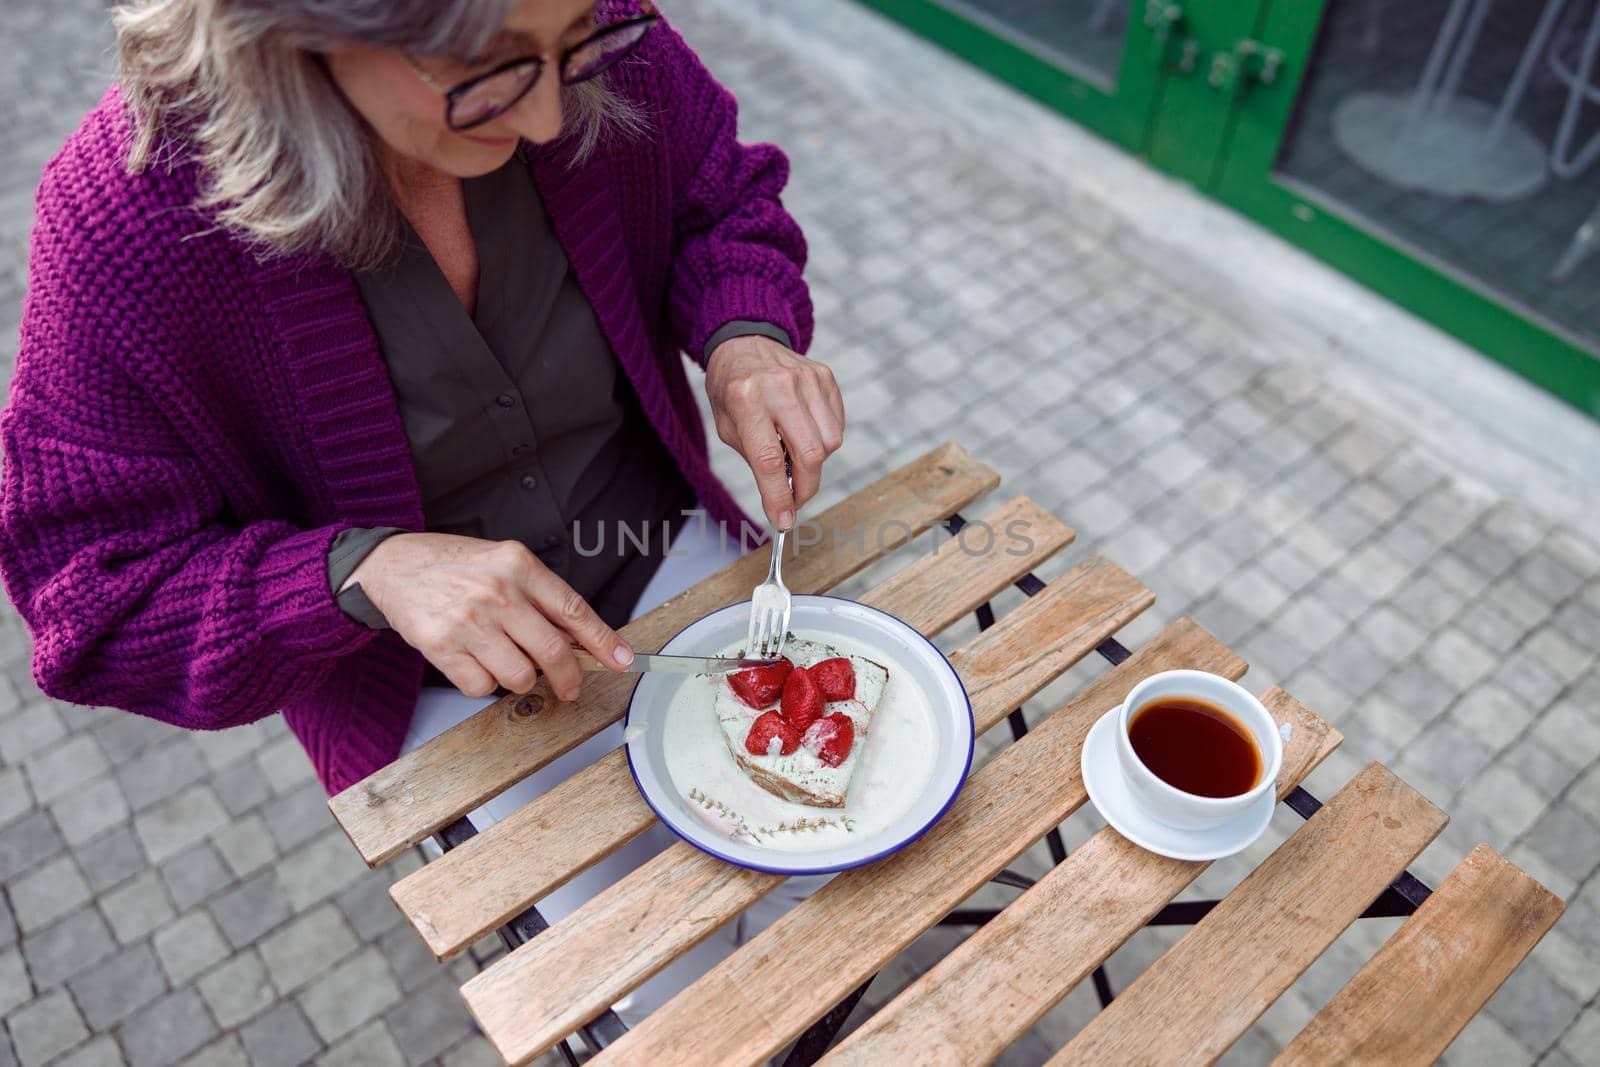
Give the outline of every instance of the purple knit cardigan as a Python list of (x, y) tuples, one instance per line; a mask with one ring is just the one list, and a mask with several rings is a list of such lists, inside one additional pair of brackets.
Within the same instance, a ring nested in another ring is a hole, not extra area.
[[(342, 613), (329, 590), (325, 556), (334, 537), (348, 526), (424, 527), (420, 496), (395, 397), (351, 274), (324, 255), (259, 260), (244, 242), (214, 227), (194, 209), (196, 165), (183, 159), (126, 175), (128, 116), (114, 86), (47, 167), (39, 190), (17, 369), (0, 427), (5, 456), (0, 505), (0, 574), (34, 637), (33, 674), (45, 693), (75, 703), (115, 706), (191, 729), (221, 729), (282, 711), (332, 794), (397, 757), (418, 691), (424, 660), (394, 633), (369, 630)], [(784, 328), (803, 351), (811, 336), (811, 307), (801, 276), (805, 242), (779, 201), (788, 163), (775, 147), (736, 142), (736, 102), (665, 22), (610, 81), (652, 117), (649, 136), (604, 147), (579, 166), (561, 145), (530, 150), (528, 160), (561, 244), (652, 425), (713, 517), (737, 527), (745, 517), (709, 466), (705, 433), (682, 360), (729, 320), (762, 320)]]

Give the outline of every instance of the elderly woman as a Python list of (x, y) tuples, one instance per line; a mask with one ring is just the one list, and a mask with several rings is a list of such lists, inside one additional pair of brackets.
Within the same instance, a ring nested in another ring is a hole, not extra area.
[[(720, 562), (751, 525), (714, 474), (683, 354), (700, 366), (719, 437), (750, 464), (770, 525), (788, 528), (843, 436), (843, 402), (827, 368), (800, 356), (812, 331), (800, 231), (778, 202), (787, 162), (776, 148), (735, 141), (735, 102), (649, 4), (583, 0), (147, 0), (116, 12), (120, 78), (48, 167), (40, 189), (19, 358), (4, 426), (0, 561), (11, 596), (32, 631), (38, 684), (61, 700), (120, 707), (192, 729), (221, 729), (282, 711), (330, 793), (351, 784), (480, 706), (496, 689), (527, 690), (540, 670), (563, 699), (580, 690), (573, 643), (620, 667), (633, 654), (613, 628)], [(607, 734), (524, 788), (522, 798), (618, 742)]]

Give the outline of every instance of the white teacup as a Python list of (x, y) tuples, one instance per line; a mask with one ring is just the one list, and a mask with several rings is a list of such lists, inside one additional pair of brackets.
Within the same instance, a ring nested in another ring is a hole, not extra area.
[[(1241, 815), (1276, 785), (1284, 752), (1277, 722), (1254, 695), (1226, 678), (1203, 671), (1175, 670), (1152, 675), (1135, 686), (1117, 713), (1116, 738), (1119, 765), (1135, 802), (1151, 817), (1173, 827), (1186, 830), (1207, 830)], [(1227, 797), (1207, 797), (1183, 791), (1167, 783), (1148, 768), (1133, 749), (1128, 729), (1136, 713), (1156, 700), (1174, 697), (1196, 698), (1223, 709), (1250, 731), (1261, 757), (1262, 770), (1256, 784), (1247, 792)]]

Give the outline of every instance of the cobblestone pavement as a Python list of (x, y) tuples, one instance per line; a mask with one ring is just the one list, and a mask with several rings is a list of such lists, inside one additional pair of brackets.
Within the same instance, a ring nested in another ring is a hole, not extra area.
[[(1600, 1042), (1600, 669), (1600, 550), (1591, 531), (1566, 529), (1479, 485), (1402, 426), (1367, 411), (1323, 374), (1254, 357), (1247, 333), (1160, 276), (1113, 219), (1083, 217), (938, 122), (883, 111), (712, 10), (685, 4), (679, 23), (744, 102), (745, 136), (784, 143), (795, 162), (789, 202), (807, 228), (819, 329), (814, 351), (839, 371), (851, 418), (848, 445), (830, 468), (825, 504), (941, 439), (957, 439), (1002, 470), (1007, 491), (1029, 493), (1080, 531), (1069, 559), (1102, 550), (1157, 591), (1158, 606), (1130, 629), (1133, 641), (1187, 612), (1250, 659), (1252, 685), (1280, 682), (1340, 727), (1347, 741), (1309, 784), (1325, 797), (1368, 760), (1386, 761), (1452, 814), (1451, 826), (1414, 868), (1435, 883), (1476, 841), (1489, 841), (1570, 901), (1562, 921), (1447, 1055), (1450, 1063), (1590, 1062)], [(0, 1066), (111, 1063), (493, 1063), (455, 991), (489, 949), (442, 969), (430, 960), (385, 895), (395, 871), (367, 872), (332, 822), (305, 758), (277, 719), (214, 735), (190, 735), (119, 712), (71, 707), (41, 697), (29, 678), (26, 633), (7, 611), (0, 634)], [(11, 364), (37, 170), (107, 81), (105, 9), (90, 0), (9, 0), (0, 34), (0, 146), (15, 163), (0, 175), (0, 329)], [(1239, 1064), (1268, 1059), (1394, 927), (1394, 921), (1357, 924), (1228, 1055)], [(1092, 996), (1080, 988), (1007, 1055), (1011, 1063), (1037, 1062), (1093, 1013)], [(949, 947), (955, 935), (932, 932), (873, 986), (879, 1002)], [(1109, 963), (1113, 983), (1124, 986), (1176, 933), (1143, 932)], [(1219, 863), (1196, 888), (1223, 893), (1247, 868)], [(1083, 678), (1075, 671), (1036, 702), (1039, 713)], [(1086, 811), (1068, 827), (1070, 845), (1096, 826)], [(720, 455), (722, 473), (743, 485), (736, 463)], [(1295, 824), (1282, 812), (1273, 841)]]

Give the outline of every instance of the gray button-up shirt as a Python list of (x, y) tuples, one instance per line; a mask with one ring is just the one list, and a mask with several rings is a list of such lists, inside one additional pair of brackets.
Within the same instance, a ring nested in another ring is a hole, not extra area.
[[(420, 485), (427, 529), (495, 540), (519, 540), (587, 599), (611, 626), (623, 622), (667, 549), (669, 536), (695, 502), (692, 492), (650, 424), (606, 340), (545, 215), (532, 175), (519, 157), (489, 175), (463, 180), (467, 221), (480, 258), (476, 312), (469, 316), (419, 237), (409, 229), (399, 259), (382, 269), (357, 272), (356, 278), (394, 387)], [(329, 577), (335, 592), (376, 544), (397, 528), (345, 530), (329, 552)], [(357, 584), (337, 593), (342, 609), (371, 627), (388, 625)], [(729, 337), (757, 332), (789, 344), (788, 336), (770, 324), (734, 322), (708, 341), (707, 352)], [(619, 536), (619, 523), (635, 532), (632, 540)], [(645, 550), (636, 542), (648, 530)]]

